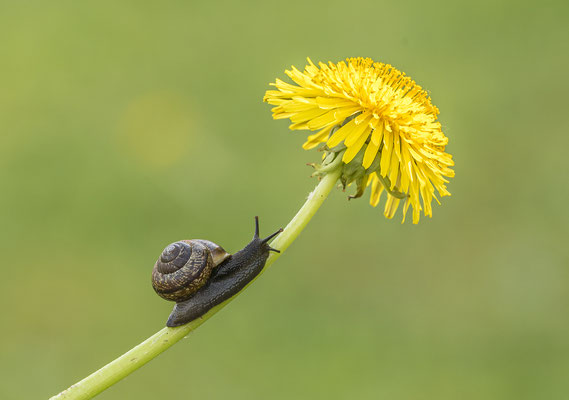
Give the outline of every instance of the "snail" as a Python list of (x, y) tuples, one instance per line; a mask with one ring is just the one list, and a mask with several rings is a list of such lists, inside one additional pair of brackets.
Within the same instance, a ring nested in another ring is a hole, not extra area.
[(178, 241), (167, 246), (161, 254), (153, 268), (152, 275), (152, 285), (157, 294), (164, 299), (177, 302), (167, 321), (166, 326), (171, 327), (180, 326), (200, 317), (213, 307), (230, 298), (241, 290), (262, 271), (270, 251), (280, 252), (269, 246), (268, 241), (282, 232), (282, 228), (264, 239), (259, 238), (259, 219), (255, 216), (255, 235), (249, 244), (234, 254), (229, 254), (220, 246), (210, 241), (198, 239)]

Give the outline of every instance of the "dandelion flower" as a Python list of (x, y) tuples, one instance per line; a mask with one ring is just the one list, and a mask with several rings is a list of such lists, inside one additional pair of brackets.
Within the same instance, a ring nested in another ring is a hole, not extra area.
[(324, 143), (325, 161), (320, 168), (325, 170), (327, 165), (341, 160), (343, 166), (342, 179), (344, 185), (356, 182), (358, 188), (355, 197), (360, 197), (367, 186), (371, 187), (370, 205), (377, 206), (384, 190), (387, 194), (384, 215), (391, 219), (403, 199), (403, 223), (409, 206), (413, 206), (413, 223), (418, 223), (421, 209), (426, 216), (432, 217), (431, 199), (438, 200), (435, 194), (435, 188), (441, 197), (450, 195), (446, 188), (447, 177), (454, 177), (452, 156), (444, 151), (449, 139), (442, 132), (440, 122), (436, 120), (439, 113), (426, 92), (410, 78), (390, 65), (374, 62), (368, 58), (349, 58), (344, 62), (315, 65), (309, 58), (303, 73), (294, 67), (285, 72), (295, 84), (286, 83), (278, 78), (272, 85), (278, 90), (267, 90), (264, 100), (273, 106), (273, 119), (291, 119), (290, 129), (318, 131), (309, 136), (302, 148), (308, 150)]

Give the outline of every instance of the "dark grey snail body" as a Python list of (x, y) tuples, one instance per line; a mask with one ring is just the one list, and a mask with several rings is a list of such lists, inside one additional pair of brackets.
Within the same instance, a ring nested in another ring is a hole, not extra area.
[(271, 251), (278, 251), (268, 246), (268, 241), (282, 231), (282, 229), (264, 239), (259, 238), (259, 231), (258, 218), (255, 217), (256, 227), (255, 234), (250, 243), (241, 250), (232, 255), (219, 246), (211, 242), (203, 240), (195, 240), (176, 242), (166, 248), (155, 265), (152, 274), (153, 287), (160, 296), (168, 300), (176, 301), (174, 308), (168, 319), (166, 326), (171, 327), (183, 325), (203, 315), (213, 307), (223, 302), (236, 294), (261, 272)]

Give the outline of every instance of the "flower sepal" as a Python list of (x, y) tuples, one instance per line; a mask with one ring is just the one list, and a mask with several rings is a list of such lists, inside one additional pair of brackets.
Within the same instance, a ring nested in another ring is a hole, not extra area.
[(379, 168), (380, 162), (378, 157), (371, 166), (367, 169), (362, 166), (362, 162), (364, 154), (363, 150), (350, 162), (346, 164), (342, 160), (346, 147), (342, 144), (331, 149), (326, 146), (321, 147), (319, 150), (326, 151), (321, 164), (312, 163), (308, 164), (315, 169), (311, 176), (320, 178), (340, 167), (342, 170), (339, 179), (344, 190), (353, 183), (356, 182), (357, 188), (355, 195), (349, 195), (347, 199), (358, 198), (362, 196), (369, 180), (369, 174)]
[(314, 171), (311, 175), (311, 177), (316, 177), (320, 179), (329, 173), (341, 167), (342, 162), (341, 159), (342, 159), (341, 154), (327, 151), (324, 155), (323, 159), (321, 164), (315, 163), (310, 163), (306, 164), (314, 168)]

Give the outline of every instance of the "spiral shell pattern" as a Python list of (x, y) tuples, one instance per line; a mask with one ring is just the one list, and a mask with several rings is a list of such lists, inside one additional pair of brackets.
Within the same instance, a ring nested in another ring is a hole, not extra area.
[(158, 295), (167, 300), (180, 302), (189, 298), (207, 282), (215, 265), (210, 248), (199, 240), (185, 240), (173, 243), (166, 247), (160, 256), (155, 265), (152, 272), (152, 284), (154, 289)]

